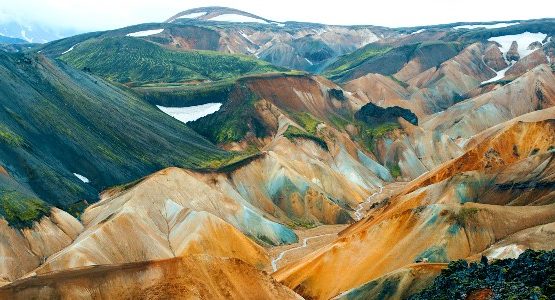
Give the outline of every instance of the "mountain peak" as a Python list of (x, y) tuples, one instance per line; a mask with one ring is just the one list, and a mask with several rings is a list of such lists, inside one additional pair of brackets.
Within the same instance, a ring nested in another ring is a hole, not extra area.
[(276, 22), (244, 11), (227, 7), (212, 6), (208, 7), (203, 7), (195, 8), (183, 11), (173, 16), (166, 21), (168, 23), (178, 22), (184, 20), (195, 20), (216, 21), (225, 22), (248, 23), (260, 23), (267, 24)]

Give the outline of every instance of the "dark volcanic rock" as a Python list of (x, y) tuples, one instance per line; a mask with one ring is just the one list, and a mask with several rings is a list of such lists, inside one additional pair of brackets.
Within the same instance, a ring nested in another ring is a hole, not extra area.
[(520, 56), (518, 52), (518, 43), (515, 41), (513, 41), (508, 52), (507, 51), (506, 57), (508, 61), (518, 61), (520, 58)]
[(407, 109), (396, 106), (385, 108), (380, 107), (372, 103), (368, 103), (362, 107), (359, 111), (355, 113), (355, 118), (359, 120), (363, 121), (371, 125), (375, 125), (392, 122), (396, 122), (399, 117), (403, 118), (414, 125), (418, 125), (418, 119), (416, 115)]
[(339, 89), (335, 89), (331, 88), (333, 89), (329, 89), (328, 94), (329, 92), (330, 97), (332, 97), (338, 100), (342, 101), (346, 100), (346, 98), (343, 92), (343, 90)]
[[(515, 259), (504, 259), (491, 262), (483, 256), (480, 262), (469, 263), (463, 260), (451, 262), (446, 270), (442, 271), (440, 276), (436, 278), (433, 284), (416, 294), (412, 295), (409, 299), (413, 300), (430, 299), (554, 299), (555, 295), (554, 281), (555, 277), (555, 270), (553, 266), (555, 262), (555, 251), (537, 251), (527, 250)], [(460, 295), (469, 295), (464, 298)]]

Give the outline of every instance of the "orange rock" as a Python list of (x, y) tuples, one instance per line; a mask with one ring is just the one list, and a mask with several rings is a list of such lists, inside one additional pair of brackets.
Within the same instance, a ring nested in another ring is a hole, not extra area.
[(93, 266), (50, 273), (20, 280), (0, 288), (0, 299), (50, 299), (54, 298), (73, 299), (89, 298), (94, 299), (246, 299), (301, 299), (301, 297), (277, 282), (265, 273), (238, 259), (216, 257), (205, 255), (200, 255), (153, 261), (147, 261), (116, 265)]

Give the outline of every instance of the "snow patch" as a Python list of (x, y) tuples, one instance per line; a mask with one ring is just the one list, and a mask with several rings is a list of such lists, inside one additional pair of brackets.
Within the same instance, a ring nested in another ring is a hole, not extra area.
[(308, 64), (313, 65), (313, 64), (309, 59), (305, 58), (304, 58)]
[(251, 43), (251, 44), (255, 44), (244, 32), (240, 31), (241, 36)]
[(220, 103), (207, 103), (207, 104), (185, 107), (169, 107), (157, 106), (161, 111), (167, 114), (184, 123), (194, 121), (203, 117), (214, 113), (218, 111), (222, 104)]
[(496, 42), (501, 45), (500, 49), (503, 54), (503, 57), (506, 57), (506, 53), (508, 52), (513, 41), (516, 41), (518, 44), (518, 52), (521, 59), (535, 51), (536, 50), (529, 50), (528, 47), (531, 43), (536, 42), (536, 41), (541, 43), (547, 36), (547, 34), (541, 33), (536, 33), (524, 32), (524, 33), (513, 35), (509, 35), (492, 37), (487, 40)]
[(267, 24), (269, 23), (261, 19), (246, 16), (237, 14), (223, 14), (218, 16), (217, 16), (210, 19), (212, 21), (228, 22), (247, 23), (258, 23)]
[(484, 84), (497, 81), (501, 79), (506, 76), (505, 75), (506, 71), (512, 67), (512, 64), (511, 64), (506, 68), (504, 69), (497, 72), (496, 71), (496, 76), (488, 80), (481, 82), (481, 84)]
[(73, 50), (76, 45), (77, 47), (77, 44), (76, 44), (72, 46), (67, 50), (61, 53), (62, 55), (67, 53)]
[(178, 17), (177, 19), (183, 19), (181, 18), (190, 19), (195, 19), (206, 15), (208, 13), (204, 12), (195, 12), (197, 13), (192, 13)]
[(425, 29), (422, 29), (418, 30), (414, 32), (410, 33), (412, 34), (410, 35), (417, 34), (421, 33), (427, 30)]
[(494, 37), (489, 38), (488, 41), (496, 42), (501, 45), (500, 50), (504, 59), (506, 60), (508, 67), (500, 71), (496, 72), (496, 76), (488, 80), (481, 82), (481, 84), (484, 84), (496, 81), (502, 79), (505, 75), (506, 71), (514, 65), (515, 61), (507, 61), (506, 57), (507, 52), (508, 52), (513, 41), (516, 41), (518, 45), (518, 52), (521, 60), (522, 59), (536, 50), (537, 49), (529, 50), (528, 47), (530, 44), (537, 41), (541, 43), (545, 39), (547, 35), (542, 33), (535, 33), (526, 32), (519, 34)]
[(479, 28), (488, 29), (500, 28), (521, 24), (518, 22), (514, 22), (516, 23), (506, 23), (486, 24), (466, 25), (464, 25), (453, 27), (453, 29), (475, 29)]
[(80, 180), (85, 183), (89, 183), (91, 181), (86, 177), (77, 173), (73, 173), (74, 177), (75, 176)]
[(164, 29), (154, 29), (152, 30), (148, 30), (136, 32), (130, 33), (125, 36), (139, 37), (143, 37), (152, 35), (161, 33)]

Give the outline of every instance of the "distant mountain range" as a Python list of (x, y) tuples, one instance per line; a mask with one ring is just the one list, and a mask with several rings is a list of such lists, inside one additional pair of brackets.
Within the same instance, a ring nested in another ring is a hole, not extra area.
[(0, 44), (21, 44), (26, 43), (28, 42), (24, 40), (19, 38), (14, 38), (0, 35)]
[[(74, 46), (92, 38), (120, 36), (131, 36), (144, 39), (169, 49), (180, 51), (193, 49), (200, 50), (209, 50), (234, 54), (246, 55), (266, 61), (277, 66), (316, 73), (322, 73), (336, 80), (347, 81), (369, 72), (394, 74), (413, 56), (432, 54), (431, 59), (423, 63), (430, 66), (456, 54), (462, 45), (481, 40), (497, 35), (519, 34), (525, 32), (541, 32), (550, 36), (554, 31), (555, 19), (527, 20), (505, 22), (469, 23), (458, 23), (407, 28), (390, 28), (370, 25), (342, 26), (297, 22), (278, 22), (235, 9), (220, 7), (205, 7), (186, 10), (173, 16), (163, 23), (151, 23), (136, 25), (114, 30), (82, 34), (49, 43), (41, 48), (42, 53), (57, 57)], [(443, 43), (443, 46), (424, 45), (432, 42)], [(423, 43), (423, 47), (414, 48), (415, 43)]]
[(8, 21), (10, 22), (0, 23), (0, 36), (7, 38), (15, 38), (15, 41), (9, 41), (6, 39), (0, 39), (0, 43), (20, 43), (24, 42), (31, 43), (44, 43), (73, 35), (79, 33), (79, 30), (69, 29), (63, 29), (57, 28), (55, 29), (50, 26), (38, 23), (32, 23), (26, 24), (14, 21)]

